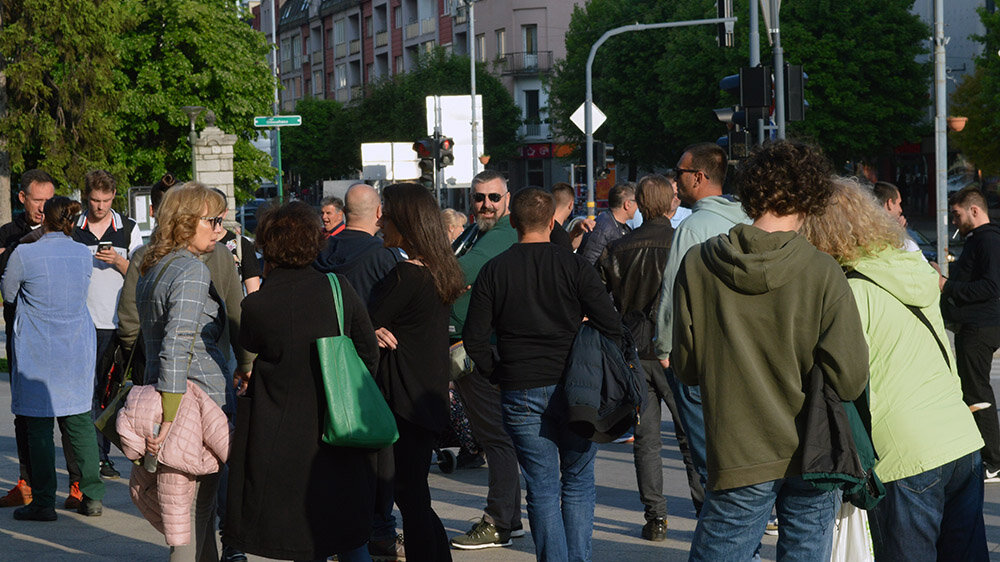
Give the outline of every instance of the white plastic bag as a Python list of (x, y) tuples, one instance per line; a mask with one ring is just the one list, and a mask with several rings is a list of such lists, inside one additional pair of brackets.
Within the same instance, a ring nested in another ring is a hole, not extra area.
[(874, 562), (874, 555), (867, 512), (856, 507), (848, 502), (843, 502), (837, 515), (833, 535), (831, 562)]

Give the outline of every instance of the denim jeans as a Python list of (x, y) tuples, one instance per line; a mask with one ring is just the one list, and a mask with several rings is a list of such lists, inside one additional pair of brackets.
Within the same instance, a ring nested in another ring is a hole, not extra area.
[(537, 559), (541, 561), (589, 561), (591, 557), (591, 541), (596, 494), (594, 475), (595, 444), (569, 430), (568, 421), (568, 407), (563, 387), (559, 384), (529, 389), (501, 391), (501, 401), (504, 427), (511, 436), (526, 485), (526, 504)]
[(707, 470), (705, 425), (699, 386), (688, 386), (678, 380), (671, 369), (667, 369), (666, 374), (667, 380), (673, 393), (676, 406), (682, 428), (687, 440), (687, 444), (692, 462), (701, 480), (701, 487), (707, 490)]
[(839, 491), (821, 491), (799, 477), (791, 477), (732, 489), (709, 491), (695, 530), (689, 560), (698, 561), (749, 560), (754, 556), (773, 506), (777, 508), (780, 532), (777, 547), (777, 560), (830, 560), (834, 520), (839, 504)]
[(886, 483), (886, 496), (873, 510), (869, 511), (872, 538), (876, 557), (880, 562), (897, 560), (916, 561), (952, 560), (959, 561), (984, 561), (989, 559), (983, 515), (984, 486), (982, 462), (978, 451), (941, 466), (910, 477)]

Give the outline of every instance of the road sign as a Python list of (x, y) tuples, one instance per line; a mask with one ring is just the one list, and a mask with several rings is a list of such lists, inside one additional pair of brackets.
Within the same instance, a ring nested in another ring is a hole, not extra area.
[[(585, 102), (570, 116), (571, 121), (583, 132), (586, 133), (585, 128)], [(594, 103), (592, 106), (592, 131), (596, 131), (605, 121), (606, 117)]]
[(259, 128), (289, 126), (300, 126), (302, 123), (302, 118), (298, 115), (283, 115), (279, 116), (259, 116), (254, 118), (254, 126)]

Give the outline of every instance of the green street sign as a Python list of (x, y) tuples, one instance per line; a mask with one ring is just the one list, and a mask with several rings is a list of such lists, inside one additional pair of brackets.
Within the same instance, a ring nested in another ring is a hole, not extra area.
[(279, 116), (259, 116), (254, 118), (254, 126), (259, 128), (289, 126), (300, 126), (302, 123), (302, 118), (298, 115), (283, 115)]

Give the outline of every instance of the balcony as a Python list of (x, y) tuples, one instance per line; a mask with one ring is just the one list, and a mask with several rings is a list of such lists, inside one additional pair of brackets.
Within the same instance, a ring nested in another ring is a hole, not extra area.
[(349, 50), (352, 55), (359, 53), (361, 49), (361, 43), (360, 39), (356, 39), (349, 42)]
[(432, 33), (436, 30), (436, 22), (434, 18), (429, 18), (421, 20), (420, 25), (420, 30), (421, 34), (425, 34)]
[(347, 52), (347, 43), (340, 43), (335, 46), (335, 50), (334, 54), (336, 58), (342, 58), (346, 56)]
[(551, 71), (552, 65), (552, 51), (538, 51), (533, 53), (522, 52), (508, 53), (498, 58), (498, 65), (503, 75), (523, 75), (545, 73)]
[(410, 23), (405, 26), (404, 34), (406, 39), (411, 39), (419, 36), (420, 32), (420, 26), (419, 22), (415, 21)]
[(535, 139), (548, 138), (550, 135), (549, 127), (547, 123), (539, 122), (525, 122), (519, 132), (525, 139)]
[(383, 31), (375, 33), (375, 47), (382, 47), (388, 44), (389, 35), (388, 31)]
[(346, 88), (340, 88), (336, 90), (335, 100), (342, 103), (349, 101), (349, 90)]

